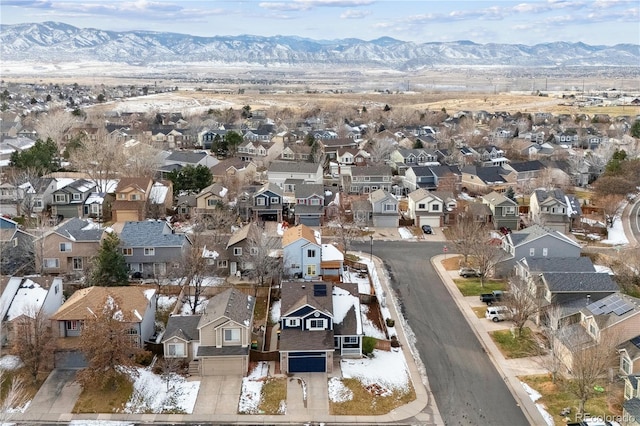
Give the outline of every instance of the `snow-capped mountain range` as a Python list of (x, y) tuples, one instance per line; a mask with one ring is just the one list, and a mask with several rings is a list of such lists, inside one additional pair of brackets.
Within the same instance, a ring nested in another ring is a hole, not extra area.
[(580, 43), (555, 42), (537, 44), (533, 46), (509, 44), (478, 44), (468, 41), (421, 43), (406, 42), (387, 37), (366, 41), (354, 38), (335, 40), (315, 40), (291, 36), (264, 37), (247, 35), (202, 37), (165, 32), (134, 31), (120, 32), (77, 27), (57, 22), (46, 22), (9, 25), (0, 25), (0, 55), (6, 61), (72, 62), (83, 61), (100, 61), (144, 65), (175, 62), (184, 63), (209, 62), (219, 64), (252, 64), (265, 66), (316, 67), (332, 66), (385, 68), (406, 71), (443, 66), (468, 66), (579, 67), (602, 66), (640, 67), (640, 45), (620, 44), (613, 46), (593, 46)]

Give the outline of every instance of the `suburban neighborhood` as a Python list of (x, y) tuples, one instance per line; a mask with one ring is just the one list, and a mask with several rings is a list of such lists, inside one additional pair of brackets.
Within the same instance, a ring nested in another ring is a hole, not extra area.
[[(187, 115), (177, 111), (142, 114), (104, 107), (122, 97), (149, 95), (155, 88), (94, 88), (77, 85), (19, 85), (2, 82), (4, 108), (0, 117), (0, 279), (2, 406), (1, 422), (128, 421), (258, 423), (371, 423), (450, 424), (457, 393), (446, 402), (434, 370), (455, 376), (452, 359), (468, 357), (467, 369), (487, 365), (510, 401), (512, 424), (563, 424), (599, 417), (620, 425), (640, 425), (640, 109), (628, 106), (621, 114), (426, 110), (401, 121), (392, 116), (394, 105), (355, 106), (347, 113), (313, 109), (294, 113), (252, 106)], [(436, 340), (456, 332), (463, 323), (477, 350), (460, 351)], [(455, 307), (437, 322), (426, 320), (437, 305)], [(466, 423), (499, 424), (496, 409)], [(427, 357), (424, 345), (440, 354)], [(640, 96), (631, 96), (630, 104), (640, 105)]]

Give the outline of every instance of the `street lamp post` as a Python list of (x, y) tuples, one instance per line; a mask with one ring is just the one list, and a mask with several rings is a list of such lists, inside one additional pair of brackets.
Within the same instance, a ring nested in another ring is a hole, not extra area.
[(373, 261), (373, 235), (370, 235), (370, 260)]

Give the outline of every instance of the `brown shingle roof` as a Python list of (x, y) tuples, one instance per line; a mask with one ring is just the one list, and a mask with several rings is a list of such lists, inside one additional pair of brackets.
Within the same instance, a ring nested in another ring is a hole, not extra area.
[(156, 291), (142, 287), (98, 287), (94, 286), (78, 290), (65, 302), (51, 318), (53, 320), (81, 320), (88, 319), (103, 308), (105, 302), (109, 296), (116, 300), (123, 314), (123, 322), (140, 323), (146, 311), (149, 307), (149, 299), (146, 292)]
[(289, 228), (284, 231), (282, 239), (282, 247), (286, 247), (288, 245), (301, 238), (303, 238), (308, 241), (315, 244), (321, 244), (316, 240), (314, 231), (306, 225), (301, 224), (294, 227)]

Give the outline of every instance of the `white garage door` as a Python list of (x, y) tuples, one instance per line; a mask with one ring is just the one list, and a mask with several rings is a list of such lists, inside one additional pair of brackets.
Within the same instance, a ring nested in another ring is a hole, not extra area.
[(432, 226), (433, 227), (440, 227), (440, 217), (436, 216), (435, 217), (429, 216), (418, 216), (418, 221), (417, 226), (428, 225)]

